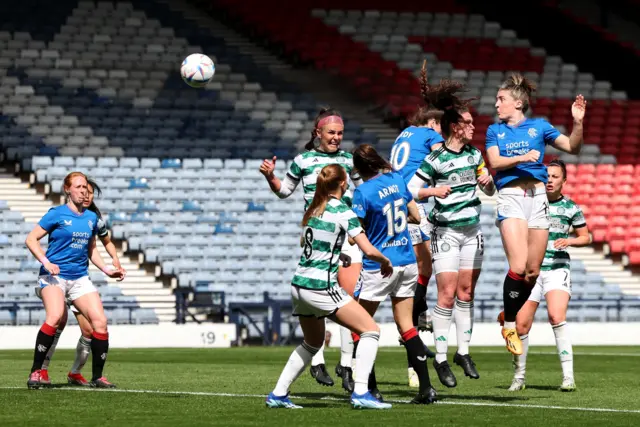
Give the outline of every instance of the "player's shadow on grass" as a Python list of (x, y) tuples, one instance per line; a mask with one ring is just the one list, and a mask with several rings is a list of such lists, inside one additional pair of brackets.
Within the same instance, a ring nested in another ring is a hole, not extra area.
[[(531, 389), (531, 390), (552, 391), (556, 391), (560, 388), (558, 386), (546, 385), (531, 385), (527, 384), (526, 387), (527, 390)], [(504, 387), (504, 389), (508, 389), (508, 387)]]
[[(446, 394), (446, 390), (439, 389), (439, 400), (452, 400), (485, 401), (489, 401), (501, 403), (515, 402), (519, 401), (523, 402), (529, 400), (530, 396), (504, 396), (482, 395), (468, 395)], [(384, 396), (387, 393), (397, 396), (412, 398), (416, 396), (417, 390), (409, 390), (405, 389), (401, 389), (381, 390)]]
[(329, 402), (339, 402), (343, 400), (348, 403), (350, 396), (346, 394), (332, 393), (307, 392), (306, 392), (300, 393), (295, 393), (295, 395), (307, 399), (321, 401), (324, 397)]

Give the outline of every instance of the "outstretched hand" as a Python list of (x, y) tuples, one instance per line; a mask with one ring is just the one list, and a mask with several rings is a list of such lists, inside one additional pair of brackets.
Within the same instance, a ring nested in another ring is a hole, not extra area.
[(579, 94), (572, 105), (571, 110), (572, 116), (575, 122), (582, 122), (585, 116), (587, 102), (582, 94)]

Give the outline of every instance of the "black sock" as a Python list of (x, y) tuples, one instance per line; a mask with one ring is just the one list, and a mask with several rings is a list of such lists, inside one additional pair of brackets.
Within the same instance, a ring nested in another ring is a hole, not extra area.
[(405, 346), (407, 353), (408, 360), (409, 360), (420, 381), (420, 393), (428, 390), (431, 385), (428, 371), (426, 363), (427, 357), (422, 340), (420, 338), (415, 328), (412, 328), (411, 330), (404, 333), (403, 338), (405, 341)]
[(42, 368), (43, 363), (45, 360), (48, 352), (55, 338), (56, 328), (51, 326), (44, 322), (37, 335), (37, 337), (34, 352), (33, 364), (31, 369), (31, 373)]
[(510, 270), (509, 271), (505, 278), (503, 290), (503, 298), (505, 321), (510, 322), (514, 322), (518, 312), (526, 302), (530, 295), (532, 290), (524, 281), (524, 275), (520, 275)]
[(417, 284), (415, 291), (412, 318), (414, 327), (418, 327), (418, 320), (421, 313), (427, 311), (427, 305), (426, 296), (427, 290), (425, 285)]
[(353, 347), (353, 352), (352, 357), (355, 361), (356, 357), (356, 353), (359, 341), (359, 336), (352, 335), (354, 339), (353, 342), (354, 346)]
[(103, 371), (107, 356), (109, 346), (108, 333), (102, 334), (94, 332), (91, 342), (92, 366), (92, 381), (95, 381), (103, 376)]
[(376, 389), (377, 389), (377, 381), (375, 373), (375, 363), (370, 373), (368, 381), (368, 387), (370, 391)]

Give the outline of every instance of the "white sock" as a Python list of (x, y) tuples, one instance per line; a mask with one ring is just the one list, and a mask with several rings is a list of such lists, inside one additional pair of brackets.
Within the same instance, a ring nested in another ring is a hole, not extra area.
[(285, 396), (289, 393), (289, 387), (298, 377), (302, 373), (312, 360), (313, 355), (317, 353), (319, 349), (311, 346), (304, 342), (291, 353), (291, 354), (283, 370), (273, 391), (273, 394), (280, 397)]
[(448, 340), (449, 332), (453, 314), (453, 309), (443, 308), (437, 305), (436, 305), (433, 311), (432, 317), (434, 342), (436, 350), (436, 362), (441, 363), (447, 360)]
[(526, 362), (528, 350), (529, 343), (528, 334), (518, 337), (521, 339), (523, 347), (523, 353), (518, 356), (515, 355), (513, 356), (515, 372), (514, 377), (524, 380), (526, 372)]
[(573, 378), (573, 353), (569, 335), (568, 327), (566, 321), (565, 321), (555, 325), (551, 325), (555, 336), (557, 349), (561, 363), (563, 373), (563, 377), (568, 377)]
[(356, 352), (356, 367), (354, 375), (354, 394), (363, 395), (369, 391), (368, 384), (369, 376), (374, 364), (378, 349), (380, 332), (370, 331), (372, 332), (365, 332), (360, 335), (360, 338)]
[(54, 338), (53, 342), (50, 347), (43, 363), (41, 369), (46, 370), (48, 370), (48, 367), (50, 363), (50, 361), (54, 354), (56, 349), (56, 347), (63, 329), (57, 329)]
[(341, 345), (341, 351), (340, 366), (352, 368), (351, 367), (353, 355), (353, 351), (354, 345), (350, 329), (344, 327), (340, 327)]
[(511, 322), (505, 321), (504, 324), (504, 328), (507, 329), (516, 329), (516, 323), (515, 321)]
[(324, 349), (325, 347), (324, 342), (323, 344), (314, 355), (312, 359), (311, 364), (313, 366), (317, 366), (321, 364), (325, 364), (324, 353)]
[(81, 336), (76, 347), (76, 356), (70, 372), (76, 374), (80, 373), (85, 364), (88, 360), (91, 349), (91, 339)]
[(474, 305), (473, 300), (468, 302), (462, 301), (456, 299), (456, 303), (454, 313), (457, 335), (457, 344), (458, 346), (457, 353), (461, 355), (465, 355), (469, 354), (469, 344), (471, 339), (473, 326)]

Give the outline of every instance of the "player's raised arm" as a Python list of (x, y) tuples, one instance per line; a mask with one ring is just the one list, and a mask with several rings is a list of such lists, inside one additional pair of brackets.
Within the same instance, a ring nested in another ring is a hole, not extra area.
[(562, 135), (557, 136), (550, 144), (561, 151), (576, 155), (579, 154), (584, 143), (583, 132), (583, 123), (586, 111), (586, 106), (587, 102), (581, 94), (579, 94), (572, 105), (571, 111), (573, 119), (573, 128), (570, 136)]
[(284, 179), (285, 180), (281, 180), (274, 174), (277, 157), (275, 155), (271, 160), (265, 159), (259, 169), (264, 176), (268, 183), (272, 192), (282, 199), (289, 197), (295, 190), (300, 181), (300, 177), (299, 175), (300, 169), (294, 161), (291, 166)]

